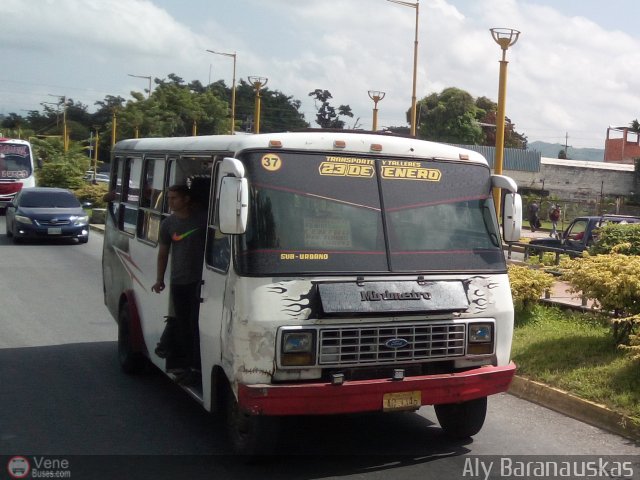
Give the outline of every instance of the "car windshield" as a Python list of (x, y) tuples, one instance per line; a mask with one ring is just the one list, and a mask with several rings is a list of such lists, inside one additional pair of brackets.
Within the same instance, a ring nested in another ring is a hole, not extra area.
[(19, 206), (26, 208), (76, 208), (81, 206), (80, 203), (73, 194), (65, 192), (57, 192), (35, 191), (31, 192), (23, 191), (19, 201)]
[(241, 273), (259, 275), (297, 273), (461, 271), (505, 270), (491, 194), (490, 173), (486, 166), (455, 162), (394, 159), (388, 158), (328, 156), (320, 154), (270, 153), (251, 153), (245, 167), (251, 187), (248, 225), (246, 233), (240, 237), (237, 261)]
[(32, 174), (31, 159), (30, 149), (27, 145), (7, 143), (4, 142), (0, 144), (0, 179), (8, 179), (13, 178), (17, 179), (26, 178)]

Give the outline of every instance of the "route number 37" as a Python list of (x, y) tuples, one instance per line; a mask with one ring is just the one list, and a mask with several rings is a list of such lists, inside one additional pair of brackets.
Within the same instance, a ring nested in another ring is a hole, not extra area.
[(272, 154), (266, 154), (262, 157), (261, 161), (263, 168), (269, 171), (276, 171), (280, 169), (282, 165), (282, 161), (278, 155)]

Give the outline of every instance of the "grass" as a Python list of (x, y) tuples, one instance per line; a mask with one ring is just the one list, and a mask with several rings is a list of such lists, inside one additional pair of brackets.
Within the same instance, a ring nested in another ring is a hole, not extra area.
[(536, 305), (527, 311), (517, 314), (512, 356), (518, 367), (518, 375), (562, 389), (584, 399), (605, 405), (613, 410), (640, 420), (640, 361), (634, 361), (629, 354), (618, 349), (613, 340), (610, 327), (605, 319), (596, 315), (562, 311), (557, 308)]

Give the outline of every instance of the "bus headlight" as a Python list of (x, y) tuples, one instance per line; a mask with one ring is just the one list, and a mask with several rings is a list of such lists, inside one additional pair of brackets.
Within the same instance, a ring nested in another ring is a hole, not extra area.
[(489, 354), (493, 353), (494, 347), (494, 325), (491, 323), (470, 323), (468, 329), (468, 338), (467, 353), (474, 355)]
[(315, 364), (315, 331), (311, 330), (297, 330), (293, 331), (286, 331), (282, 333), (281, 354), (281, 364), (284, 366), (307, 366)]

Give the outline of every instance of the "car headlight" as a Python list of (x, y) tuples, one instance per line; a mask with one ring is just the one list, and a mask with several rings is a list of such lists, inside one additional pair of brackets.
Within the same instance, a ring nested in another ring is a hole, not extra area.
[(281, 353), (281, 364), (284, 366), (307, 366), (315, 364), (315, 330), (296, 330), (294, 331), (287, 331), (282, 334)]
[(494, 325), (491, 323), (469, 323), (467, 353), (477, 355), (493, 353), (494, 341)]
[(33, 223), (31, 219), (28, 217), (21, 215), (15, 215), (15, 221), (20, 223), (27, 224), (31, 224)]
[(73, 223), (73, 225), (83, 225), (88, 223), (89, 219), (89, 218), (86, 214), (85, 216), (81, 216), (75, 217), (74, 216), (70, 217), (70, 219)]

